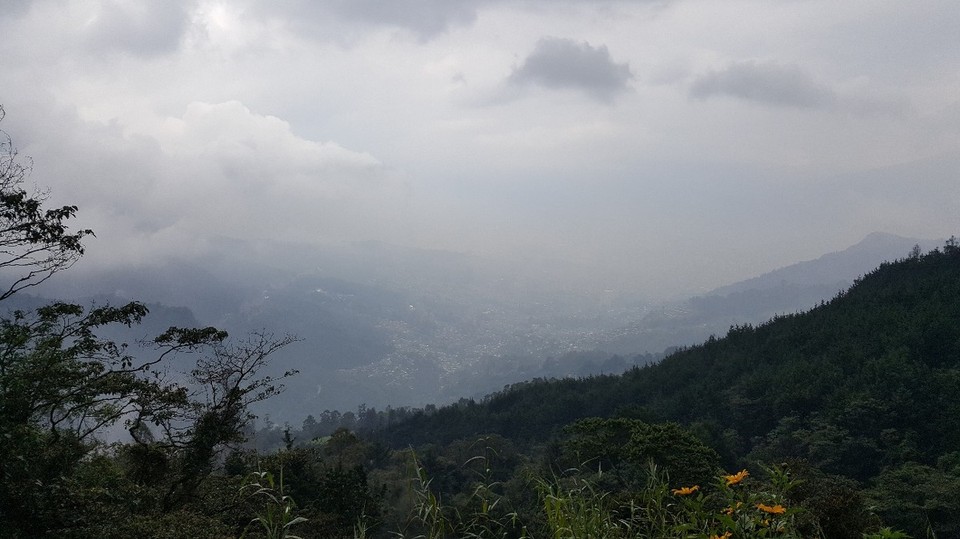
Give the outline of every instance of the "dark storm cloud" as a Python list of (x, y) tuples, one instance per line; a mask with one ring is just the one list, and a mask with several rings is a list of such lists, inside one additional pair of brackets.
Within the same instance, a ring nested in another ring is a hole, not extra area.
[(571, 39), (559, 38), (542, 38), (537, 44), (534, 50), (510, 76), (508, 81), (514, 84), (534, 84), (549, 88), (569, 88), (584, 91), (596, 99), (606, 102), (610, 101), (616, 95), (627, 89), (632, 74), (627, 63), (620, 64), (613, 61), (606, 46), (595, 47), (586, 42), (579, 43)]
[(769, 105), (805, 108), (817, 108), (832, 105), (837, 98), (831, 89), (814, 81), (809, 75), (797, 67), (769, 63), (737, 62), (722, 70), (708, 73), (695, 80), (690, 89), (690, 95), (695, 98), (704, 99), (716, 96), (727, 96), (764, 103)]
[(87, 43), (94, 49), (100, 51), (120, 51), (146, 57), (177, 51), (182, 37), (188, 26), (188, 5), (183, 2), (147, 2), (127, 4), (121, 4), (117, 2), (106, 2), (99, 7), (98, 12), (86, 29)]

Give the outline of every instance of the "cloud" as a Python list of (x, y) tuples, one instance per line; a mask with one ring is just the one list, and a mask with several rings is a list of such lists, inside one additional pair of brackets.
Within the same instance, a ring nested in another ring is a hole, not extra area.
[(350, 151), (332, 142), (319, 142), (303, 139), (292, 133), (288, 123), (276, 117), (256, 114), (237, 100), (214, 104), (198, 102), (189, 103), (182, 118), (168, 118), (165, 123), (166, 128), (158, 131), (157, 135), (163, 148), (168, 152), (213, 160), (241, 170), (241, 175), (261, 177), (303, 172), (328, 173), (379, 167), (378, 161), (368, 154)]
[(817, 82), (797, 66), (747, 61), (734, 63), (721, 70), (708, 73), (695, 80), (690, 89), (690, 95), (695, 98), (706, 99), (717, 96), (727, 96), (777, 106), (804, 108), (818, 108), (832, 105), (836, 100), (836, 96), (831, 89)]
[[(156, 186), (152, 200), (166, 206), (164, 213), (181, 215), (193, 230), (200, 232), (214, 231), (222, 235), (290, 237), (307, 240), (319, 234), (346, 235), (355, 224), (360, 229), (377, 222), (375, 210), (369, 208), (383, 202), (383, 197), (390, 194), (380, 162), (369, 154), (349, 150), (333, 142), (315, 141), (296, 136), (288, 123), (276, 117), (254, 113), (239, 101), (212, 104), (199, 102), (190, 103), (182, 117), (165, 119), (163, 124), (142, 135), (155, 137), (163, 153), (162, 184)], [(373, 212), (365, 224), (354, 220), (368, 210)]]
[(579, 43), (571, 39), (550, 37), (540, 39), (534, 50), (510, 76), (508, 82), (519, 85), (533, 84), (553, 89), (561, 89), (568, 88), (583, 91), (595, 99), (605, 102), (611, 101), (615, 96), (628, 88), (628, 83), (633, 76), (627, 63), (619, 64), (614, 62), (606, 46), (593, 47), (587, 42)]
[(32, 0), (5, 0), (0, 3), (0, 11), (2, 11), (3, 19), (18, 17), (26, 13), (30, 8), (32, 4)]
[(352, 151), (336, 143), (312, 140), (296, 135), (288, 123), (273, 116), (257, 114), (238, 101), (218, 103), (193, 102), (178, 116), (155, 116), (151, 124), (132, 125), (86, 121), (70, 113), (53, 114), (38, 125), (17, 129), (25, 154), (33, 157), (36, 164), (32, 180), (49, 187), (59, 200), (80, 206), (78, 222), (95, 230), (99, 238), (91, 248), (91, 258), (104, 263), (128, 258), (146, 260), (174, 253), (186, 254), (209, 237), (268, 238), (307, 242), (382, 237), (399, 228), (395, 223), (408, 195), (405, 185), (392, 179), (378, 159), (367, 153)]
[(470, 26), (477, 18), (477, 9), (487, 0), (325, 0), (320, 2), (312, 0), (291, 0), (283, 3), (250, 2), (250, 9), (263, 19), (278, 18), (285, 20), (299, 32), (315, 37), (327, 38), (341, 33), (344, 22), (362, 25), (394, 27), (409, 31), (425, 43), (457, 26)]
[(395, 26), (412, 31), (424, 40), (434, 37), (447, 31), (453, 26), (465, 26), (474, 22), (477, 17), (476, 9), (479, 2), (475, 0), (394, 0), (386, 2), (379, 0), (340, 0), (332, 4), (334, 11), (345, 18), (360, 21)]
[[(281, 0), (185, 0), (137, 3), (133, 0), (3, 0), (20, 14), (0, 18), (0, 49), (3, 53), (4, 127), (36, 165), (32, 178), (62, 203), (77, 203), (83, 223), (99, 233), (91, 249), (134, 259), (140, 252), (110, 238), (126, 233), (151, 251), (153, 239), (178, 249), (204, 234), (288, 238), (374, 238), (417, 246), (524, 252), (557, 248), (599, 261), (603, 244), (613, 253), (695, 252), (697, 235), (719, 229), (709, 220), (728, 210), (702, 189), (729, 181), (714, 171), (731, 162), (770, 171), (769, 181), (778, 185), (834, 170), (854, 170), (958, 152), (957, 69), (955, 0), (933, 0), (902, 7), (893, 3), (753, 2), (750, 18), (744, 18), (742, 2), (678, 2), (675, 10), (644, 0), (387, 0)], [(752, 239), (808, 221), (789, 222), (783, 211), (764, 214), (784, 226), (761, 225)], [(558, 224), (576, 213), (584, 231), (580, 240)], [(746, 246), (747, 236), (717, 233), (718, 254), (735, 240)], [(676, 204), (695, 208), (700, 220), (673, 217)], [(929, 214), (949, 227), (960, 214), (936, 210)], [(629, 179), (644, 187), (629, 197), (621, 187)], [(690, 176), (685, 188), (670, 190), (671, 178)], [(836, 220), (825, 210), (817, 210), (819, 222)], [(635, 206), (611, 214), (611, 203)], [(812, 238), (802, 256), (814, 255)], [(782, 172), (802, 169), (795, 179)]]
[(183, 2), (131, 2), (109, 1), (99, 6), (85, 28), (86, 41), (93, 49), (98, 51), (117, 50), (141, 56), (152, 56), (176, 51), (189, 22), (188, 6)]

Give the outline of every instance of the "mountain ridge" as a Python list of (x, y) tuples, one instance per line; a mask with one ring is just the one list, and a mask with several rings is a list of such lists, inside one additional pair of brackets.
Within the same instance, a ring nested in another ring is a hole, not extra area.
[(751, 289), (761, 290), (778, 287), (785, 283), (807, 286), (834, 283), (847, 283), (846, 287), (856, 278), (879, 266), (882, 262), (891, 261), (908, 256), (912, 248), (916, 245), (923, 251), (928, 251), (937, 245), (942, 244), (943, 240), (929, 240), (910, 238), (883, 232), (872, 232), (857, 243), (843, 250), (827, 253), (815, 259), (794, 263), (742, 281), (719, 287), (702, 295), (706, 296), (725, 295)]

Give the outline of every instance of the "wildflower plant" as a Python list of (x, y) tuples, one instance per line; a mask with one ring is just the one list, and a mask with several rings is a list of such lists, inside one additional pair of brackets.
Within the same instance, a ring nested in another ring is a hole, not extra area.
[(792, 539), (798, 536), (793, 516), (800, 510), (786, 506), (786, 494), (795, 483), (785, 472), (776, 467), (766, 471), (770, 481), (763, 483), (752, 480), (747, 470), (717, 477), (714, 486), (680, 485), (670, 489), (668, 476), (651, 463), (646, 487), (635, 494), (627, 507), (612, 507), (606, 493), (595, 491), (586, 480), (580, 479), (575, 488), (563, 491), (558, 488), (559, 483), (541, 483), (541, 495), (550, 526), (550, 536), (556, 538), (590, 537), (603, 538), (672, 538), (709, 539), (760, 538)]
[[(471, 513), (460, 513), (442, 505), (433, 493), (423, 468), (417, 465), (417, 477), (414, 482), (420, 502), (413, 517), (415, 536), (400, 532), (395, 536), (429, 539), (454, 538), (471, 538), (542, 537), (556, 539), (800, 539), (797, 516), (803, 510), (788, 503), (788, 493), (800, 483), (783, 467), (764, 468), (763, 481), (756, 479), (746, 470), (716, 476), (711, 484), (671, 485), (667, 473), (650, 462), (646, 482), (625, 497), (601, 489), (601, 472), (594, 473), (571, 470), (565, 476), (535, 480), (540, 500), (541, 526), (528, 531), (517, 514), (492, 510), (504, 499), (494, 493), (491, 486), (482, 484), (472, 492), (479, 509)], [(868, 537), (904, 537), (888, 530), (882, 530), (880, 534)]]
[(722, 501), (722, 509), (716, 513), (713, 522), (712, 536), (723, 537), (755, 537), (788, 538), (798, 537), (794, 517), (801, 509), (788, 506), (785, 496), (797, 483), (790, 477), (789, 473), (780, 467), (764, 468), (769, 481), (762, 485), (747, 481), (751, 474), (746, 470), (720, 477), (716, 485), (716, 498)]

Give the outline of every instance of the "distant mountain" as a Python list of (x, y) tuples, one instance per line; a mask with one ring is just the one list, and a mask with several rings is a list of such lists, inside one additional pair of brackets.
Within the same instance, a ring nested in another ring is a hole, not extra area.
[(873, 270), (882, 263), (907, 257), (915, 245), (926, 251), (936, 246), (939, 242), (875, 232), (845, 250), (824, 255), (814, 260), (801, 262), (736, 283), (718, 288), (707, 294), (653, 309), (640, 319), (630, 325), (595, 335), (579, 345), (623, 354), (641, 352), (658, 352), (668, 347), (694, 344), (714, 335), (722, 335), (732, 326), (760, 323), (776, 315), (793, 313), (808, 309), (830, 299), (853, 284), (857, 278)]
[(754, 290), (759, 291), (791, 286), (803, 288), (818, 288), (828, 285), (839, 285), (838, 291), (849, 287), (855, 279), (871, 271), (883, 262), (892, 261), (906, 257), (914, 246), (918, 246), (923, 253), (941, 244), (942, 240), (926, 240), (902, 237), (897, 235), (875, 231), (856, 244), (842, 251), (826, 254), (816, 259), (797, 263), (736, 283), (718, 288), (710, 292), (705, 296), (728, 296), (735, 293)]

